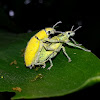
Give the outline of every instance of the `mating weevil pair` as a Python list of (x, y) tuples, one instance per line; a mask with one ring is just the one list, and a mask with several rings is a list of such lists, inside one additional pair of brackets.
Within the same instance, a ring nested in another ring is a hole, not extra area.
[[(70, 42), (69, 38), (70, 36), (74, 36), (75, 35), (75, 31), (79, 29), (82, 26), (80, 26), (76, 29), (73, 31), (73, 27), (74, 27), (73, 25), (70, 31), (63, 32), (57, 31), (54, 29), (57, 24), (61, 23), (61, 21), (60, 21), (58, 22), (51, 28), (46, 28), (40, 31), (31, 38), (27, 45), (25, 52), (24, 58), (26, 67), (29, 67), (31, 69), (36, 65), (42, 65), (42, 68), (45, 68), (46, 66), (46, 62), (49, 61), (50, 61), (50, 67), (48, 67), (49, 71), (53, 65), (52, 61), (51, 59), (56, 56), (58, 52), (59, 52), (62, 48), (63, 52), (68, 59), (68, 62), (71, 62), (71, 59), (66, 52), (65, 47), (62, 45), (65, 43), (70, 46), (76, 47), (85, 51), (89, 52), (91, 51), (81, 47), (79, 43), (78, 45), (72, 37)], [(58, 35), (53, 37), (50, 39), (49, 38), (50, 34), (54, 34), (57, 33), (61, 33), (59, 34)]]

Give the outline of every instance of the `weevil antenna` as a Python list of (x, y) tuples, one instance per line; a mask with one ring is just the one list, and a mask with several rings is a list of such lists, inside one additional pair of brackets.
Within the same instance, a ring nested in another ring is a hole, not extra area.
[(74, 26), (74, 24), (71, 28), (71, 32), (73, 30)]
[(63, 23), (60, 21), (58, 22), (54, 25), (53, 26), (54, 29), (56, 25), (57, 26), (59, 23)]
[(83, 26), (80, 26), (74, 30), (74, 32), (80, 28)]

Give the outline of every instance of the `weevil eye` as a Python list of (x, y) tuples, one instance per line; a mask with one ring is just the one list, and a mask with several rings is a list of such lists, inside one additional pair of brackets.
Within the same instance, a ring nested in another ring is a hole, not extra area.
[(46, 32), (49, 34), (52, 32), (50, 31)]
[(47, 31), (47, 33), (48, 35), (53, 34), (54, 34), (54, 30), (50, 30), (52, 31)]
[(46, 31), (46, 30), (44, 31), (48, 34), (46, 35), (50, 35), (51, 33), (51, 31)]
[(67, 34), (70, 35), (70, 33)]

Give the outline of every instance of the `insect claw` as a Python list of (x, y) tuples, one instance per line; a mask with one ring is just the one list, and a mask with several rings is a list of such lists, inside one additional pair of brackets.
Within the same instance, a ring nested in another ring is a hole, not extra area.
[(43, 66), (40, 68), (44, 68), (43, 69), (47, 66)]
[(69, 59), (68, 58), (68, 62), (71, 62), (73, 60)]
[(51, 66), (46, 69), (49, 70), (53, 67)]
[(50, 67), (46, 69), (48, 70), (52, 69), (50, 68)]
[(28, 67), (31, 69), (32, 69), (32, 67)]
[(46, 66), (45, 62), (41, 68), (43, 68), (43, 70)]

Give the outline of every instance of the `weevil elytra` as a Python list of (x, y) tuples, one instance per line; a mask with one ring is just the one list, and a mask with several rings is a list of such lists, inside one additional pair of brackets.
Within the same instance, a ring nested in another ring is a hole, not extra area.
[[(46, 67), (46, 63), (44, 62), (50, 61), (50, 67), (48, 69), (50, 70), (53, 65), (52, 60), (51, 59), (56, 56), (58, 52), (59, 52), (62, 48), (63, 52), (68, 59), (68, 62), (71, 62), (71, 59), (66, 52), (65, 47), (64, 48), (63, 43), (65, 43), (70, 46), (76, 47), (85, 51), (89, 52), (91, 51), (81, 47), (79, 43), (78, 45), (72, 37), (70, 41), (69, 38), (70, 36), (74, 36), (75, 35), (75, 31), (81, 27), (80, 25), (78, 28), (73, 31), (72, 32), (73, 27), (72, 26), (71, 31), (62, 32), (62, 33), (58, 35), (51, 38), (48, 43), (46, 42), (43, 44), (46, 46), (41, 49), (40, 55), (37, 57), (37, 62), (33, 65), (42, 65), (42, 68), (45, 68)], [(48, 48), (48, 50), (45, 49), (45, 47)]]
[(54, 29), (56, 25), (57, 25), (62, 22), (61, 21), (57, 22), (52, 28), (47, 28), (43, 29), (34, 35), (29, 41), (26, 47), (24, 55), (24, 59), (26, 67), (29, 67), (31, 69), (33, 65), (34, 67), (34, 63), (35, 65), (38, 59), (37, 58), (40, 54), (41, 50), (43, 46), (43, 42), (44, 40), (48, 40), (50, 34), (60, 33), (58, 32), (60, 31), (57, 31)]

